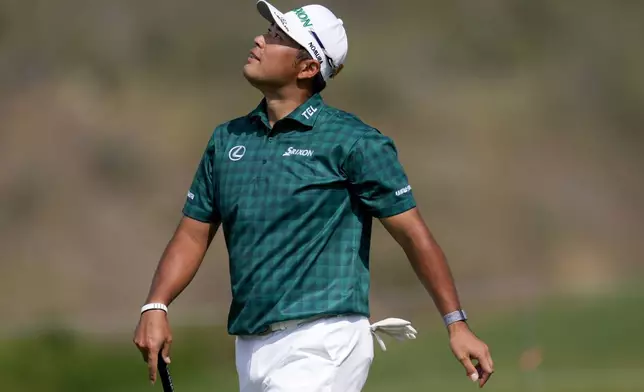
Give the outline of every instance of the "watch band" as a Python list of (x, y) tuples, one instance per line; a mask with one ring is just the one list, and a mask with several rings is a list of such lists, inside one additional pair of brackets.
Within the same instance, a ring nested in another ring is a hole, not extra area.
[(455, 311), (454, 311), (447, 314), (443, 316), (443, 319), (445, 326), (449, 326), (449, 325), (459, 321), (463, 321), (467, 320), (467, 316), (464, 310), (460, 309)]
[(152, 310), (163, 310), (166, 314), (168, 313), (168, 309), (166, 305), (162, 303), (149, 303), (144, 305), (141, 309), (141, 314), (147, 311)]

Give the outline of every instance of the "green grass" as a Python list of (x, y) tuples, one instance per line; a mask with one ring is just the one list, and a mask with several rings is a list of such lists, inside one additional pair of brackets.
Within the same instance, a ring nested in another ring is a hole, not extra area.
[[(621, 392), (644, 391), (644, 361), (641, 357), (641, 350), (644, 345), (644, 316), (641, 298), (632, 296), (586, 300), (545, 302), (539, 308), (473, 322), (473, 328), (491, 347), (497, 373), (485, 389), (489, 391), (568, 392), (573, 391), (596, 392)], [(25, 391), (108, 391), (131, 392), (152, 390), (146, 380), (146, 367), (128, 336), (111, 337), (110, 341), (97, 341), (63, 331), (53, 331), (36, 337), (0, 342), (0, 375), (3, 384), (2, 391), (20, 392)], [(376, 344), (376, 356), (365, 391), (370, 392), (401, 391), (469, 391), (477, 389), (465, 376), (460, 364), (451, 356), (445, 332), (434, 324), (416, 324), (420, 332), (418, 339), (412, 342), (399, 342), (388, 340), (388, 352), (382, 352)], [(183, 329), (175, 332), (172, 371), (176, 387), (181, 392), (213, 390), (222, 391), (235, 391), (237, 385), (234, 364), (233, 338), (226, 335), (223, 327)], [(526, 371), (519, 368), (519, 356), (530, 347), (540, 347), (544, 359), (537, 369)]]
[[(611, 392), (644, 391), (644, 360), (641, 356), (641, 349), (644, 345), (644, 313), (635, 309), (643, 309), (644, 301), (640, 298), (607, 298), (585, 301), (553, 301), (542, 305), (539, 309), (520, 314), (507, 315), (502, 319), (473, 326), (474, 331), (485, 340), (492, 349), (496, 372), (486, 389), (492, 391), (534, 391), (555, 392), (574, 391)], [(434, 331), (433, 336), (419, 335), (418, 344), (392, 344), (391, 350), (379, 356), (373, 367), (367, 390), (371, 392), (398, 390), (404, 391), (433, 390), (465, 391), (473, 388), (460, 366), (451, 355), (445, 335), (442, 331)], [(537, 369), (529, 371), (521, 371), (518, 360), (524, 351), (532, 347), (540, 347), (544, 359)]]

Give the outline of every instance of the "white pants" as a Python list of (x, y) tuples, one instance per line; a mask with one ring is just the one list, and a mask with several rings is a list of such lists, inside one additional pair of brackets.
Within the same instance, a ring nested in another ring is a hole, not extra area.
[(359, 392), (365, 384), (374, 354), (369, 320), (363, 316), (342, 316), (316, 320), (291, 329), (274, 332), (265, 336), (240, 336), (236, 338), (236, 364), (241, 392)]

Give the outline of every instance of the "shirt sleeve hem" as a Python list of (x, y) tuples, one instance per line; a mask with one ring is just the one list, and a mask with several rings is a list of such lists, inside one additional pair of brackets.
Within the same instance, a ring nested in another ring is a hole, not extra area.
[(209, 214), (204, 211), (194, 207), (190, 209), (187, 205), (186, 207), (184, 207), (182, 211), (184, 215), (190, 218), (200, 221), (200, 222), (209, 223), (211, 222), (211, 218), (210, 214)]
[(400, 214), (409, 210), (416, 207), (416, 203), (414, 199), (407, 199), (409, 200), (404, 200), (391, 206), (385, 208), (371, 211), (376, 218), (385, 218)]

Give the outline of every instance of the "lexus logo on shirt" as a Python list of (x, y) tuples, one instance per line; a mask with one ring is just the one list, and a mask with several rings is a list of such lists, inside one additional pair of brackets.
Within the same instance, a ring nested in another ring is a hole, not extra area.
[(246, 151), (246, 147), (242, 145), (238, 145), (230, 149), (229, 154), (229, 159), (233, 161), (237, 161), (241, 159), (244, 155)]

